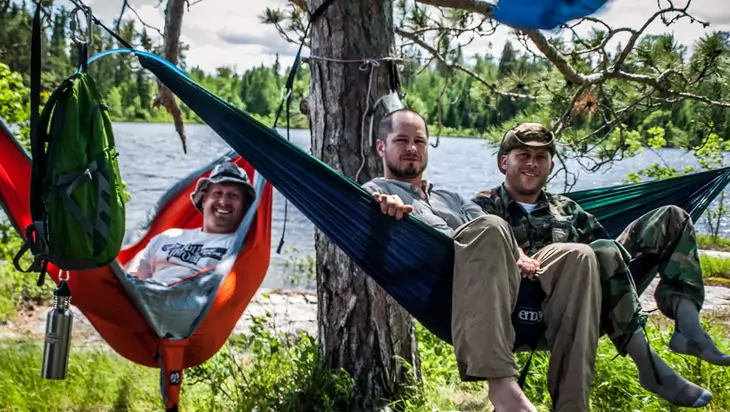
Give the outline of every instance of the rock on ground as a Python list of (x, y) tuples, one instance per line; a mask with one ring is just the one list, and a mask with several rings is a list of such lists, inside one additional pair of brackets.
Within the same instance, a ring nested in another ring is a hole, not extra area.
[[(706, 293), (703, 312), (716, 310), (730, 307), (730, 288), (719, 286), (705, 286)], [(657, 277), (650, 285), (641, 297), (641, 301), (643, 309), (648, 312), (657, 309), (656, 302), (654, 296), (655, 290), (659, 282)]]

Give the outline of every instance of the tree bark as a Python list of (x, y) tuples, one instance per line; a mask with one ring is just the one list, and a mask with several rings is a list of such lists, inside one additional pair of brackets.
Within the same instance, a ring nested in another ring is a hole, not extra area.
[[(409, 362), (420, 382), (420, 366), (414, 324), (411, 316), (325, 236), (318, 229), (315, 234), (318, 304), (318, 334), (325, 361), (330, 368), (343, 368), (355, 379), (357, 389), (352, 398), (352, 410), (376, 410), (397, 397), (408, 378), (408, 369), (397, 357)], [(370, 66), (361, 63), (325, 61), (317, 58), (348, 60), (394, 56), (393, 10), (391, 0), (361, 0), (357, 1), (335, 1), (312, 26), (310, 70), (311, 79), (309, 103), (313, 155), (350, 178), (362, 183), (382, 174), (382, 164), (369, 137), (369, 117), (365, 129), (365, 136), (361, 136), (363, 115), (368, 108), (367, 99)], [(373, 71), (371, 93), (374, 100), (390, 91), (387, 64), (381, 62)], [(313, 12), (325, 0), (311, 0), (308, 8)], [(376, 112), (375, 125), (384, 112), (380, 109)]]
[[(183, 17), (185, 9), (185, 0), (168, 0), (165, 12), (164, 41), (162, 56), (171, 63), (176, 65), (178, 63), (179, 49), (179, 42), (182, 26)], [(175, 128), (181, 140), (184, 153), (187, 153), (187, 142), (181, 110), (173, 93), (158, 80), (158, 93), (153, 102), (154, 109), (160, 106), (165, 107), (167, 111), (173, 118)]]

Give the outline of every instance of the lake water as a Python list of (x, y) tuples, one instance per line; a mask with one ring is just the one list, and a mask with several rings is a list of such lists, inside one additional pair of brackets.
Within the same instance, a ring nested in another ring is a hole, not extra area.
[[(115, 135), (120, 155), (120, 165), (123, 176), (133, 196), (127, 207), (128, 230), (128, 241), (139, 235), (138, 227), (145, 222), (154, 204), (171, 186), (194, 170), (208, 163), (228, 150), (224, 141), (205, 125), (186, 125), (188, 140), (188, 155), (182, 153), (182, 147), (172, 125), (162, 124), (115, 123)], [(441, 138), (438, 148), (430, 148), (429, 179), (444, 188), (469, 196), (480, 190), (498, 185), (504, 177), (497, 169), (494, 156), (495, 148), (478, 139), (456, 138)], [(659, 155), (648, 152), (640, 156), (619, 162), (612, 167), (593, 174), (580, 172), (575, 190), (609, 186), (621, 183), (621, 179), (631, 171), (647, 166), (659, 160)], [(314, 255), (313, 225), (289, 203), (284, 249), (297, 249), (296, 256)], [(284, 218), (284, 198), (276, 191), (274, 201), (272, 244), (272, 266), (263, 285), (267, 287), (288, 287), (281, 264), (292, 254), (277, 255), (275, 251), (281, 237)], [(670, 164), (676, 167), (697, 164), (692, 154), (676, 149), (668, 149), (661, 152), (662, 157)], [(310, 136), (308, 130), (293, 130), (291, 134), (291, 141), (306, 150), (310, 148)], [(698, 232), (706, 232), (704, 219), (697, 224)], [(724, 234), (730, 234), (730, 229), (726, 220), (721, 229)], [(553, 188), (557, 191), (563, 192), (558, 182)]]

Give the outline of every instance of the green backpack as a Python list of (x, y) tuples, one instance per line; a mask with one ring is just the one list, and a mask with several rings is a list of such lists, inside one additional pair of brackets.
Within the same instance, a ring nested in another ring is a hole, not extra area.
[(125, 231), (125, 186), (120, 175), (111, 120), (93, 79), (84, 71), (67, 78), (50, 96), (37, 121), (36, 131), (31, 133), (32, 169), (30, 199), (32, 223), (26, 230), (26, 242), (14, 260), (19, 271), (19, 258), (29, 249), (36, 258), (32, 267), (25, 271), (40, 271), (43, 277), (48, 261), (62, 270), (85, 270), (105, 266), (116, 258), (121, 249)]

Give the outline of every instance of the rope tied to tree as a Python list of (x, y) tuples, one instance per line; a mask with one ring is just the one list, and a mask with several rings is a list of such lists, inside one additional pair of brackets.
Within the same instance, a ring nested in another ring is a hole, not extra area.
[[(368, 78), (368, 82), (366, 96), (366, 107), (361, 120), (360, 147), (361, 162), (355, 176), (354, 180), (358, 183), (360, 174), (366, 163), (365, 158), (366, 145), (365, 132), (365, 125), (367, 116), (370, 115), (370, 102), (374, 70), (380, 65), (378, 61), (373, 59), (365, 59), (363, 63), (358, 67), (361, 72), (369, 71)], [(368, 145), (372, 145), (372, 135), (367, 140)]]
[[(290, 109), (293, 90), (294, 80), (300, 66), (301, 60), (301, 53), (310, 29), (315, 21), (322, 16), (325, 12), (334, 2), (334, 0), (325, 0), (313, 13), (307, 9), (310, 18), (303, 35), (293, 64), (291, 66), (285, 87), (282, 91), (280, 103), (272, 128), (276, 128), (282, 109), (286, 106), (287, 128), (287, 140), (290, 140)], [(276, 252), (280, 254), (284, 245), (286, 229), (286, 224), (288, 220), (288, 199), (285, 198), (283, 226), (282, 233)]]
[[(361, 161), (354, 177), (355, 182), (359, 182), (359, 177), (366, 164), (366, 151), (373, 143), (372, 125), (375, 111), (379, 102), (384, 98), (382, 97), (378, 98), (371, 106), (372, 92), (372, 86), (375, 69), (380, 66), (381, 62), (393, 63), (404, 61), (400, 58), (389, 56), (377, 58), (345, 59), (339, 59), (320, 56), (315, 56), (309, 55), (308, 60), (318, 60), (333, 63), (353, 64), (358, 63), (360, 64), (358, 68), (359, 71), (368, 73), (367, 88), (365, 100), (366, 101), (365, 108), (361, 119), (360, 142), (360, 153)], [(371, 117), (370, 130), (366, 140), (365, 126), (369, 115)], [(395, 82), (391, 81), (391, 87)]]

